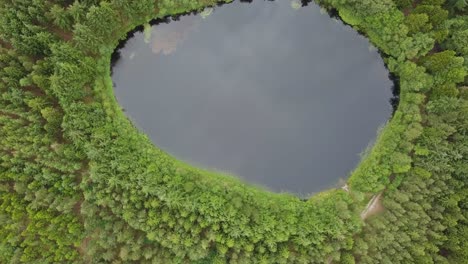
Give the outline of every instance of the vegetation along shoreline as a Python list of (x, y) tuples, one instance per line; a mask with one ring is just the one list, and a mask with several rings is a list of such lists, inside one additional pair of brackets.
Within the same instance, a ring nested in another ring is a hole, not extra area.
[[(130, 31), (154, 19), (201, 10), (218, 3), (212, 0), (106, 0), (64, 1), (24, 0), (0, 1), (0, 263), (344, 263), (464, 263), (468, 257), (467, 207), (468, 97), (467, 81), (468, 51), (468, 18), (466, 1), (442, 0), (325, 0), (315, 1), (323, 8), (336, 11), (343, 21), (367, 37), (381, 53), (389, 70), (398, 79), (399, 101), (396, 111), (377, 139), (372, 149), (347, 180), (349, 190), (333, 189), (316, 194), (305, 202), (293, 195), (266, 192), (232, 177), (192, 167), (171, 157), (156, 146), (127, 119), (114, 97), (111, 76), (111, 57), (118, 44)], [(361, 213), (375, 194), (382, 207), (363, 221)]]

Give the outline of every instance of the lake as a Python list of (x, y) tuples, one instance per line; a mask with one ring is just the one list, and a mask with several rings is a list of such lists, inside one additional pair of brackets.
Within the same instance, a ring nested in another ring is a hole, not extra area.
[(313, 3), (303, 7), (297, 1), (257, 1), (250, 3), (233, 2), (201, 13), (182, 16), (167, 23), (158, 23), (142, 32), (137, 32), (122, 45), (119, 58), (113, 66), (113, 78), (117, 100), (135, 125), (150, 137), (156, 145), (177, 158), (195, 166), (229, 173), (246, 181), (277, 192), (285, 191), (304, 196), (332, 187), (339, 187), (360, 161), (360, 155), (375, 139), (379, 127), (383, 126), (391, 116), (392, 81), (380, 55), (367, 39), (338, 20), (332, 18)]

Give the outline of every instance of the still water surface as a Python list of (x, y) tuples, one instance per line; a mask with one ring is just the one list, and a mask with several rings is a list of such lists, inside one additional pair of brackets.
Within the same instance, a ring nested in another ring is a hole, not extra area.
[(196, 166), (227, 172), (275, 191), (285, 191), (305, 195), (335, 186), (353, 170), (360, 160), (360, 155), (375, 137), (379, 126), (383, 125), (391, 115), (392, 109), (390, 103), (392, 83), (382, 60), (377, 51), (371, 48), (369, 42), (349, 27), (321, 12), (319, 7), (313, 4), (301, 8), (289, 1), (257, 1), (250, 4), (236, 2), (196, 15), (183, 16), (177, 21), (155, 25), (144, 33), (138, 31), (119, 52), (121, 56), (113, 68), (116, 97), (132, 121), (153, 140), (155, 144), (174, 156)]

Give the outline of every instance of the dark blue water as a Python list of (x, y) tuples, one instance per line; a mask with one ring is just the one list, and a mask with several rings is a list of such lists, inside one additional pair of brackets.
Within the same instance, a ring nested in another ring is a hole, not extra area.
[(113, 68), (113, 77), (117, 99), (136, 126), (149, 135), (155, 144), (179, 159), (197, 166), (227, 172), (275, 191), (287, 191), (303, 195), (336, 186), (340, 179), (345, 179), (360, 160), (360, 154), (376, 136), (377, 129), (387, 121), (392, 111), (390, 103), (392, 83), (379, 53), (370, 46), (367, 40), (349, 27), (330, 17), (314, 4), (297, 9), (291, 1), (254, 1), (250, 4), (236, 2), (217, 8), (203, 19), (200, 14), (181, 17), (179, 21), (155, 25), (145, 33), (137, 32), (120, 51), (121, 57)]

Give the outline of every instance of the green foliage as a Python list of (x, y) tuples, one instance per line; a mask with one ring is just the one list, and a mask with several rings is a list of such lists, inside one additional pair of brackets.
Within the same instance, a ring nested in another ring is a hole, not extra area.
[(459, 55), (464, 55), (466, 58), (466, 54), (468, 54), (468, 45), (465, 44), (468, 43), (468, 16), (461, 16), (448, 20), (447, 25), (449, 32), (448, 36), (446, 40), (442, 45), (446, 48), (455, 51)]
[[(215, 4), (214, 0), (144, 1), (112, 0), (64, 1), (0, 1), (0, 263), (227, 263), (318, 263), (329, 261), (336, 263), (461, 263), (467, 259), (467, 196), (466, 189), (468, 88), (459, 86), (465, 84), (467, 49), (467, 18), (457, 14), (465, 9), (463, 1), (320, 0), (323, 6), (337, 9), (343, 20), (365, 34), (382, 53), (389, 69), (398, 79), (400, 102), (395, 114), (380, 134), (374, 147), (349, 178), (350, 191), (332, 190), (315, 195), (307, 203), (289, 194), (272, 194), (247, 185), (231, 177), (194, 168), (174, 159), (156, 147), (127, 120), (114, 98), (109, 69), (110, 55), (119, 40), (135, 26), (147, 23), (150, 19), (204, 8)], [(381, 190), (384, 211), (363, 221), (360, 216), (365, 198)]]
[(447, 0), (447, 2), (448, 10), (449, 10), (453, 13), (459, 12), (463, 12), (467, 10), (468, 6), (468, 2), (465, 0)]
[[(466, 115), (468, 111), (468, 105), (467, 101), (454, 98), (450, 99), (446, 97), (429, 102), (427, 108), (427, 122), (422, 136), (417, 140), (418, 148), (418, 155), (414, 157), (415, 167), (405, 174), (405, 178), (397, 189), (386, 192), (383, 203), (387, 210), (382, 214), (371, 220), (364, 230), (361, 243), (365, 243), (367, 248), (356, 248), (355, 253), (363, 263), (427, 263), (463, 263), (466, 259), (466, 248), (462, 249), (467, 238), (466, 229), (466, 210), (465, 206), (467, 201), (466, 186), (468, 182), (465, 176), (467, 159), (466, 122)], [(439, 256), (440, 251), (446, 252)]]
[(394, 0), (395, 3), (399, 9), (406, 9), (412, 7), (412, 6), (414, 2), (413, 0)]
[(444, 9), (439, 5), (435, 4), (422, 4), (418, 6), (414, 9), (414, 13), (419, 14), (426, 14), (428, 17), (430, 22), (434, 28), (442, 26), (447, 19), (448, 17), (448, 11)]
[(427, 14), (423, 13), (414, 13), (407, 16), (406, 19), (405, 23), (407, 26), (410, 34), (414, 34), (420, 32), (427, 32), (431, 30), (433, 25), (429, 23), (429, 17)]
[(453, 96), (459, 94), (456, 90), (456, 84), (463, 82), (467, 74), (467, 69), (464, 65), (464, 57), (457, 57), (455, 52), (451, 50), (440, 52), (429, 55), (422, 59), (422, 64), (433, 74), (435, 82), (435, 86), (434, 93), (437, 94), (445, 93)]

